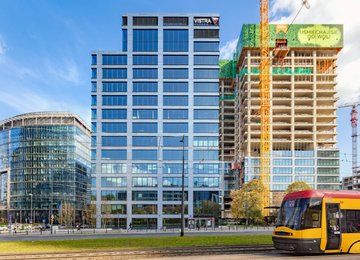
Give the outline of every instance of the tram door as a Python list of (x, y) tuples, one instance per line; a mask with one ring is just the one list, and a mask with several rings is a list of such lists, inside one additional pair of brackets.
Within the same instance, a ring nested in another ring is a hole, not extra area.
[(340, 205), (335, 203), (331, 203), (333, 204), (326, 204), (326, 217), (327, 239), (327, 243), (325, 251), (326, 250), (335, 250), (339, 249), (341, 241), (340, 216)]

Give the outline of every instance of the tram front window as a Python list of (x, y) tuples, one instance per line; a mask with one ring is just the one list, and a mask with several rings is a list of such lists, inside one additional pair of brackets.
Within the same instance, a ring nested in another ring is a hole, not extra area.
[(300, 230), (314, 228), (319, 228), (320, 224), (322, 203), (322, 198), (307, 198), (303, 199), (297, 199), (293, 200), (283, 201), (281, 205), (277, 222), (277, 227), (281, 226), (289, 228), (295, 230)]

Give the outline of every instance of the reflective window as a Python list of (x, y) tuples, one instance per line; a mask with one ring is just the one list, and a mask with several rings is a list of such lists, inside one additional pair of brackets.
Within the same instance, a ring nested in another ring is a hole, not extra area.
[(135, 160), (157, 160), (157, 156), (158, 152), (157, 150), (132, 150), (132, 159)]
[(141, 106), (147, 106), (151, 105), (155, 106), (158, 105), (158, 96), (133, 96), (133, 105), (136, 106), (136, 105)]
[(295, 176), (295, 180), (296, 182), (300, 181), (308, 183), (309, 182), (314, 182), (315, 179), (314, 176)]
[[(182, 177), (164, 177), (163, 180), (163, 187), (182, 187)], [(188, 187), (188, 178), (185, 178), (184, 183), (184, 187)]]
[(102, 150), (102, 159), (117, 160), (125, 160), (127, 159), (127, 155), (126, 150)]
[(295, 165), (307, 165), (311, 166), (314, 165), (314, 160), (312, 159), (295, 159)]
[(104, 123), (103, 121), (102, 126), (102, 132), (107, 133), (126, 133), (127, 131), (127, 123)]
[(219, 131), (219, 124), (217, 123), (194, 123), (194, 133), (218, 133)]
[(103, 71), (103, 78), (127, 78), (127, 69), (102, 69)]
[(196, 147), (218, 147), (219, 143), (219, 137), (208, 136), (207, 138), (206, 136), (200, 137), (196, 137), (195, 135), (193, 142), (193, 146)]
[(93, 163), (91, 165), (91, 174), (96, 174), (96, 165), (97, 164)]
[(133, 65), (158, 65), (158, 56), (156, 55), (133, 55)]
[(96, 92), (97, 90), (97, 82), (91, 82), (91, 90), (92, 92)]
[(219, 104), (219, 96), (194, 96), (194, 105), (197, 106), (218, 106)]
[(142, 30), (134, 29), (133, 32), (133, 51), (158, 51), (158, 31), (156, 30)]
[(92, 73), (92, 78), (95, 79), (97, 78), (97, 69), (95, 68), (93, 68), (91, 69)]
[(164, 65), (188, 65), (188, 56), (186, 55), (164, 55), (163, 58), (164, 59), (163, 61)]
[(273, 190), (276, 191), (286, 191), (288, 187), (288, 184), (274, 184), (273, 186)]
[(132, 187), (156, 187), (158, 186), (157, 177), (132, 177)]
[(340, 169), (338, 168), (317, 168), (317, 173), (320, 174), (340, 174)]
[(157, 119), (158, 117), (158, 111), (156, 109), (150, 110), (146, 110), (134, 109), (133, 112), (132, 118), (135, 119)]
[(292, 168), (290, 167), (273, 167), (273, 173), (276, 174), (292, 174)]
[(128, 179), (125, 177), (102, 177), (101, 179), (102, 183), (102, 187), (126, 187), (127, 185), (126, 180)]
[(292, 176), (273, 176), (273, 182), (292, 182)]
[(188, 119), (188, 110), (186, 109), (181, 110), (179, 109), (174, 110), (164, 109), (163, 112), (163, 119)]
[(219, 111), (218, 109), (214, 110), (205, 109), (203, 110), (195, 109), (194, 112), (194, 119), (218, 119), (219, 117)]
[(292, 159), (273, 159), (273, 165), (292, 165)]
[(187, 26), (188, 24), (188, 17), (164, 17), (163, 20), (163, 25), (166, 26)]
[(132, 139), (132, 145), (135, 146), (158, 146), (157, 143), (157, 137), (155, 136), (133, 136)]
[(217, 82), (195, 82), (194, 85), (194, 92), (219, 92), (219, 83)]
[(194, 160), (218, 160), (219, 156), (219, 151), (217, 150), (194, 150)]
[(189, 43), (187, 42), (189, 41), (188, 30), (164, 30), (164, 45), (163, 47), (165, 52), (175, 51), (182, 52), (182, 51), (187, 52)]
[(273, 157), (291, 157), (292, 155), (292, 151), (273, 151)]
[(132, 191), (132, 201), (157, 201), (158, 196), (157, 195), (157, 191)]
[(91, 187), (96, 187), (96, 179), (97, 178), (93, 177), (91, 179)]
[(295, 169), (295, 173), (298, 174), (314, 174), (315, 172), (314, 168), (312, 167), (296, 167)]
[(318, 159), (317, 162), (318, 165), (321, 166), (339, 166), (340, 164), (340, 163), (339, 159)]
[(127, 199), (127, 191), (119, 191), (111, 190), (107, 190), (105, 191), (101, 191), (101, 200), (112, 201), (126, 201)]
[[(182, 174), (183, 172), (183, 164), (181, 163), (172, 164), (166, 163), (167, 164), (163, 164), (163, 174)], [(187, 162), (184, 166), (185, 174), (188, 174), (188, 165)]]
[(150, 16), (143, 17), (135, 16), (137, 17), (133, 17), (133, 25), (136, 26), (157, 26), (158, 24), (158, 17), (148, 17)]
[(188, 123), (163, 123), (163, 132), (166, 133), (188, 133)]
[(314, 157), (314, 151), (295, 151), (295, 156), (298, 157)]
[(91, 119), (96, 119), (97, 117), (97, 110), (95, 109), (91, 109)]
[(204, 187), (215, 188), (219, 187), (219, 178), (212, 178), (204, 177), (206, 178), (200, 177), (193, 177), (194, 187)]
[(336, 151), (317, 151), (317, 156), (320, 157), (339, 157), (340, 155), (339, 151), (338, 150)]
[(132, 133), (157, 133), (157, 123), (133, 123), (132, 125), (133, 129)]
[(261, 159), (259, 158), (255, 159), (251, 159), (251, 165), (260, 165), (261, 163)]
[(125, 109), (103, 109), (102, 112), (102, 118), (105, 119), (126, 119), (127, 117), (127, 110)]
[(158, 90), (158, 83), (156, 82), (133, 82), (133, 91), (136, 92), (157, 92)]
[(103, 88), (102, 92), (127, 92), (127, 83), (125, 82), (103, 82), (102, 84)]
[[(181, 214), (182, 206), (179, 204), (175, 205), (163, 205), (162, 210), (164, 215), (177, 215)], [(181, 219), (174, 219), (168, 218), (170, 219), (164, 219), (164, 226), (180, 226), (181, 224)], [(188, 205), (184, 205), (184, 214), (187, 215), (188, 213)]]
[(339, 177), (340, 176), (318, 176), (317, 179), (318, 182), (323, 183), (338, 183), (340, 182)]
[(220, 174), (219, 167), (220, 169), (219, 164), (215, 163), (217, 164), (194, 164), (194, 174)]
[(188, 92), (188, 82), (164, 82), (163, 85), (163, 92)]
[(96, 122), (92, 122), (91, 125), (91, 131), (93, 132), (97, 132), (97, 123)]
[[(182, 141), (183, 137), (174, 137), (164, 136), (163, 139), (163, 146), (181, 147), (183, 146), (183, 143), (179, 141)], [(188, 137), (185, 137), (185, 146), (188, 146)]]
[(188, 96), (163, 96), (163, 102), (164, 106), (187, 106), (188, 104)]
[(96, 150), (91, 150), (91, 160), (96, 160)]
[(102, 104), (105, 105), (126, 105), (127, 103), (127, 96), (118, 96), (113, 95), (109, 96), (102, 96)]
[(151, 163), (133, 163), (132, 166), (132, 173), (135, 174), (157, 174), (157, 164)]
[(125, 136), (102, 136), (102, 146), (126, 146), (127, 144), (127, 137)]
[(207, 216), (209, 216), (214, 217), (218, 215), (219, 209), (219, 191), (193, 191), (193, 197), (194, 213), (194, 217)]
[(97, 96), (96, 95), (92, 95), (91, 98), (91, 105), (97, 105)]
[(194, 38), (219, 38), (219, 29), (194, 29)]
[(96, 140), (97, 140), (96, 136), (92, 136), (91, 139), (91, 146), (96, 146)]
[(96, 192), (97, 191), (93, 190), (91, 192), (91, 201), (96, 201), (96, 196), (97, 198), (96, 193)]
[(101, 166), (101, 173), (104, 174), (126, 174), (127, 172), (127, 167), (126, 163), (102, 163)]
[(187, 79), (188, 77), (188, 69), (174, 69), (164, 68), (163, 71), (163, 78), (166, 79)]
[(219, 56), (213, 56), (199, 55), (195, 55), (194, 58), (194, 65), (219, 65)]
[(133, 68), (133, 77), (134, 79), (138, 78), (142, 79), (145, 78), (152, 78), (156, 79), (158, 78), (158, 74), (157, 69), (147, 69), (137, 68)]
[[(183, 151), (181, 150), (163, 150), (163, 159), (166, 160), (182, 160), (183, 158)], [(189, 151), (185, 150), (185, 160), (188, 160), (188, 152)]]
[(92, 57), (92, 63), (90, 64), (94, 65), (97, 65), (97, 55), (91, 55)]
[(114, 204), (102, 204), (101, 207), (101, 214), (105, 215), (112, 214), (126, 214), (126, 205)]
[[(182, 199), (182, 191), (163, 191), (163, 201), (181, 201)], [(186, 201), (188, 201), (188, 191), (184, 191), (185, 198), (183, 199)]]
[(197, 52), (218, 52), (219, 50), (219, 42), (194, 42), (194, 51)]
[(102, 55), (103, 61), (103, 65), (127, 65), (127, 56), (125, 55)]
[(122, 30), (122, 37), (123, 35), (122, 40), (122, 50), (126, 52), (127, 50), (127, 30)]
[(317, 187), (318, 190), (340, 190), (340, 185), (330, 185), (318, 184)]
[(139, 204), (133, 204), (132, 207), (132, 214), (143, 214), (147, 215), (156, 214), (157, 216), (157, 204), (143, 204), (145, 205)]

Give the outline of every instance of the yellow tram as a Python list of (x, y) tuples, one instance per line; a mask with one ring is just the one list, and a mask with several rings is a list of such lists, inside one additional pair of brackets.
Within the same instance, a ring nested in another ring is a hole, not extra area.
[(308, 190), (288, 194), (285, 196), (281, 205), (274, 234), (272, 238), (275, 248), (283, 250), (293, 251), (299, 253), (360, 253), (360, 192), (354, 191), (336, 191)]

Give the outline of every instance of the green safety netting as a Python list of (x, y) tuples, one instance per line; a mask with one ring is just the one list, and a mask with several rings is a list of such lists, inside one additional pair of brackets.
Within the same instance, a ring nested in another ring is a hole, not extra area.
[(234, 100), (236, 97), (236, 92), (232, 92), (234, 93), (230, 96), (220, 96), (219, 99), (222, 100)]
[[(293, 72), (291, 68), (284, 68), (286, 69), (278, 68), (273, 68), (270, 73), (270, 74), (279, 75), (289, 74), (287, 75), (293, 74), (310, 75), (312, 71), (312, 68), (295, 68)], [(239, 74), (239, 77), (241, 77), (246, 74), (260, 74), (260, 70), (257, 68), (252, 68), (251, 70), (250, 68), (250, 73), (248, 69), (242, 69)]]

